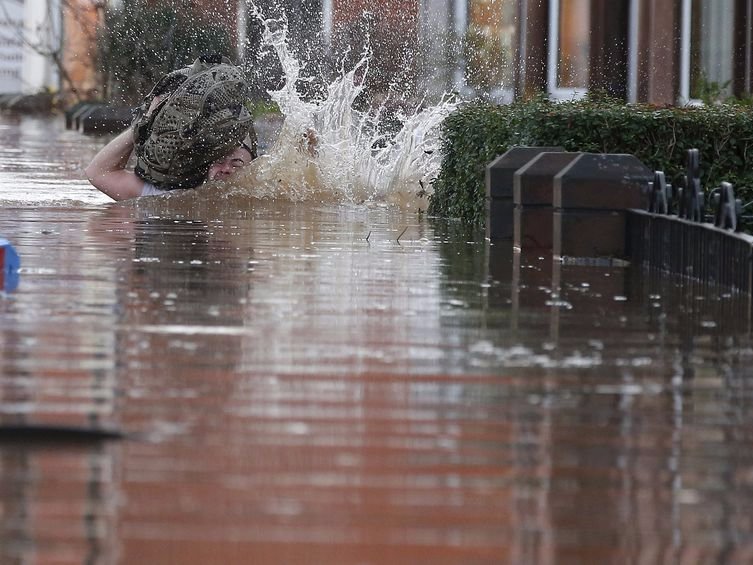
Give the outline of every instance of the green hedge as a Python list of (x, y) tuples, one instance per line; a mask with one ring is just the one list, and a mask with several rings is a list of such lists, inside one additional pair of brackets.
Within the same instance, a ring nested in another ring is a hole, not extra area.
[(442, 131), (443, 161), (430, 201), (429, 214), (457, 218), (476, 225), (484, 223), (485, 167), (496, 157), (514, 145), (561, 146), (568, 151), (622, 153), (633, 154), (653, 170), (664, 170), (669, 182), (677, 181), (684, 170), (685, 150), (698, 147), (701, 156), (702, 184), (707, 191), (725, 180), (734, 184), (737, 196), (746, 203), (753, 200), (753, 108), (728, 104), (678, 108), (628, 104), (610, 99), (593, 97), (578, 101), (555, 103), (541, 97), (529, 101), (502, 106), (479, 102), (464, 105), (445, 120)]

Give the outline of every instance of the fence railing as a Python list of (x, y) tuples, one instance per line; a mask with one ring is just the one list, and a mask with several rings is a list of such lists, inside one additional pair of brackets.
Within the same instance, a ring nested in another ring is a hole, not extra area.
[(700, 181), (700, 162), (698, 150), (692, 149), (687, 152), (686, 172), (680, 180), (678, 188), (667, 183), (663, 172), (657, 171), (649, 188), (649, 210), (629, 210), (627, 220), (627, 253), (631, 260), (652, 268), (693, 278), (709, 284), (733, 288), (744, 292), (753, 293), (753, 237), (739, 232), (742, 204), (735, 196), (733, 185), (724, 182), (709, 193), (712, 214), (706, 215), (706, 203)]

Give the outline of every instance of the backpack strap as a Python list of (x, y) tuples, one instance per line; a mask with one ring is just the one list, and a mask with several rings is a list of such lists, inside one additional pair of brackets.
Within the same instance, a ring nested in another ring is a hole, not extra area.
[(188, 77), (188, 69), (181, 69), (167, 74), (160, 79), (146, 96), (142, 99), (142, 103), (133, 111), (134, 117), (131, 126), (133, 130), (135, 145), (142, 145), (150, 135), (155, 118), (167, 101), (168, 96), (165, 96), (158, 106), (148, 115), (147, 114), (153, 100), (157, 97), (167, 93), (173, 93)]

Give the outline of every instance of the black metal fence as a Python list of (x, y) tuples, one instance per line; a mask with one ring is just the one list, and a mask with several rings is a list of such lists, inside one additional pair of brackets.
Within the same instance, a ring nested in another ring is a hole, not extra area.
[(679, 274), (711, 285), (731, 288), (753, 294), (753, 237), (739, 232), (742, 204), (735, 198), (733, 188), (728, 182), (711, 191), (709, 199), (713, 213), (707, 217), (704, 193), (700, 184), (700, 162), (698, 150), (692, 149), (688, 151), (686, 173), (676, 187), (669, 185), (662, 172), (656, 172), (653, 183), (649, 183), (650, 196), (648, 210), (629, 210), (627, 219), (628, 233), (627, 251), (632, 260), (649, 268)]

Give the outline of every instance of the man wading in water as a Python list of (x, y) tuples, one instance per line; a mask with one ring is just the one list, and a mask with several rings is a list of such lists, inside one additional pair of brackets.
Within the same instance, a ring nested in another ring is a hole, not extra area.
[[(85, 171), (92, 185), (115, 200), (120, 200), (163, 193), (177, 188), (193, 188), (207, 181), (224, 179), (256, 157), (256, 145), (251, 116), (246, 108), (248, 87), (240, 71), (226, 59), (215, 55), (201, 56), (191, 67), (172, 72), (161, 79), (143, 102), (132, 127), (115, 138), (97, 154)], [(134, 148), (137, 156), (136, 170), (127, 172), (126, 166)]]
[[(139, 177), (134, 171), (126, 170), (126, 166), (134, 147), (133, 132), (129, 129), (121, 133), (104, 147), (94, 158), (85, 170), (88, 179), (92, 185), (105, 194), (118, 201), (142, 196), (159, 195), (165, 194), (171, 189), (161, 189)], [(206, 176), (206, 181), (219, 180), (224, 180), (236, 171), (250, 163), (257, 155), (248, 139), (224, 157), (211, 164)]]

